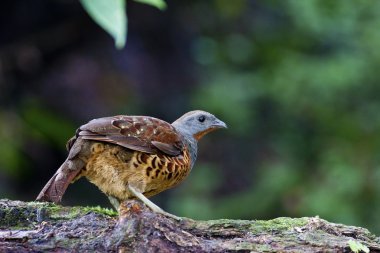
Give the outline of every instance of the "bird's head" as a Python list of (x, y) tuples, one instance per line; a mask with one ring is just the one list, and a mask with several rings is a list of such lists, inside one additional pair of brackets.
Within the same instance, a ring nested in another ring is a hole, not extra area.
[(203, 137), (204, 135), (217, 129), (223, 128), (227, 128), (227, 125), (222, 121), (217, 118), (213, 115), (207, 112), (199, 110), (194, 110), (196, 111), (191, 111), (185, 114), (171, 124), (177, 129), (177, 130), (187, 135), (194, 137), (197, 141)]

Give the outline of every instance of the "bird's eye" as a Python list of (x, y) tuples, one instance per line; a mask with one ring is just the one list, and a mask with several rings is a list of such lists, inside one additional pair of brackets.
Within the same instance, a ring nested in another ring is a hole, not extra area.
[(202, 115), (198, 117), (198, 121), (202, 123), (204, 122), (206, 118), (204, 117), (206, 116)]

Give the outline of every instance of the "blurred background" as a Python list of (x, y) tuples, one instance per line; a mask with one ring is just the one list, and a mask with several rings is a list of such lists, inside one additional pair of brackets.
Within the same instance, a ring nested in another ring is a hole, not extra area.
[[(366, 227), (379, 235), (380, 228), (380, 1), (312, 0), (257, 1), (253, 0), (167, 1), (168, 8), (163, 12), (149, 6), (129, 1), (127, 7), (129, 25), (127, 47), (117, 51), (111, 37), (91, 20), (77, 0), (19, 0), (0, 2), (0, 197), (32, 201), (66, 157), (65, 143), (74, 133), (76, 128), (93, 118), (121, 114), (156, 116), (171, 122), (189, 110), (202, 109), (213, 113), (229, 125), (229, 129), (210, 134), (200, 142), (198, 161), (189, 178), (177, 188), (158, 195), (152, 199), (166, 210), (177, 215), (200, 219), (232, 218), (251, 219), (267, 219), (282, 216), (319, 216), (330, 221)], [(107, 198), (96, 187), (82, 179), (69, 187), (63, 205), (99, 205), (110, 208)]]

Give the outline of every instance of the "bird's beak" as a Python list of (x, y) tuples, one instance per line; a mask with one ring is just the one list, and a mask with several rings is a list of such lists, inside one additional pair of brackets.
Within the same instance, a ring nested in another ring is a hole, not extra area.
[(200, 140), (203, 136), (215, 130), (223, 128), (227, 128), (227, 125), (222, 121), (216, 118), (215, 118), (212, 123), (206, 130), (199, 132), (194, 135), (194, 137), (196, 140)]
[(226, 122), (225, 124), (223, 121), (222, 121), (216, 118), (213, 123), (212, 126), (212, 128), (218, 129), (221, 128), (227, 128)]

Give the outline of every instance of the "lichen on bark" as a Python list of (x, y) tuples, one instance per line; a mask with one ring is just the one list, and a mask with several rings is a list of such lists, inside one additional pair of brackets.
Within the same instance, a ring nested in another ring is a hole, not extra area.
[(367, 248), (373, 252), (380, 252), (380, 239), (363, 228), (331, 223), (317, 217), (290, 218), (284, 217), (266, 221), (260, 220), (219, 220), (197, 221), (185, 218), (181, 221), (176, 221), (152, 212), (140, 202), (135, 200), (124, 203), (119, 216), (108, 209), (84, 207), (65, 207), (49, 203), (27, 202), (4, 200), (0, 200), (0, 252), (31, 252), (35, 251), (54, 252), (59, 251), (126, 252), (225, 252), (233, 251), (246, 252), (340, 252), (350, 252), (352, 245), (359, 245), (361, 250)]

